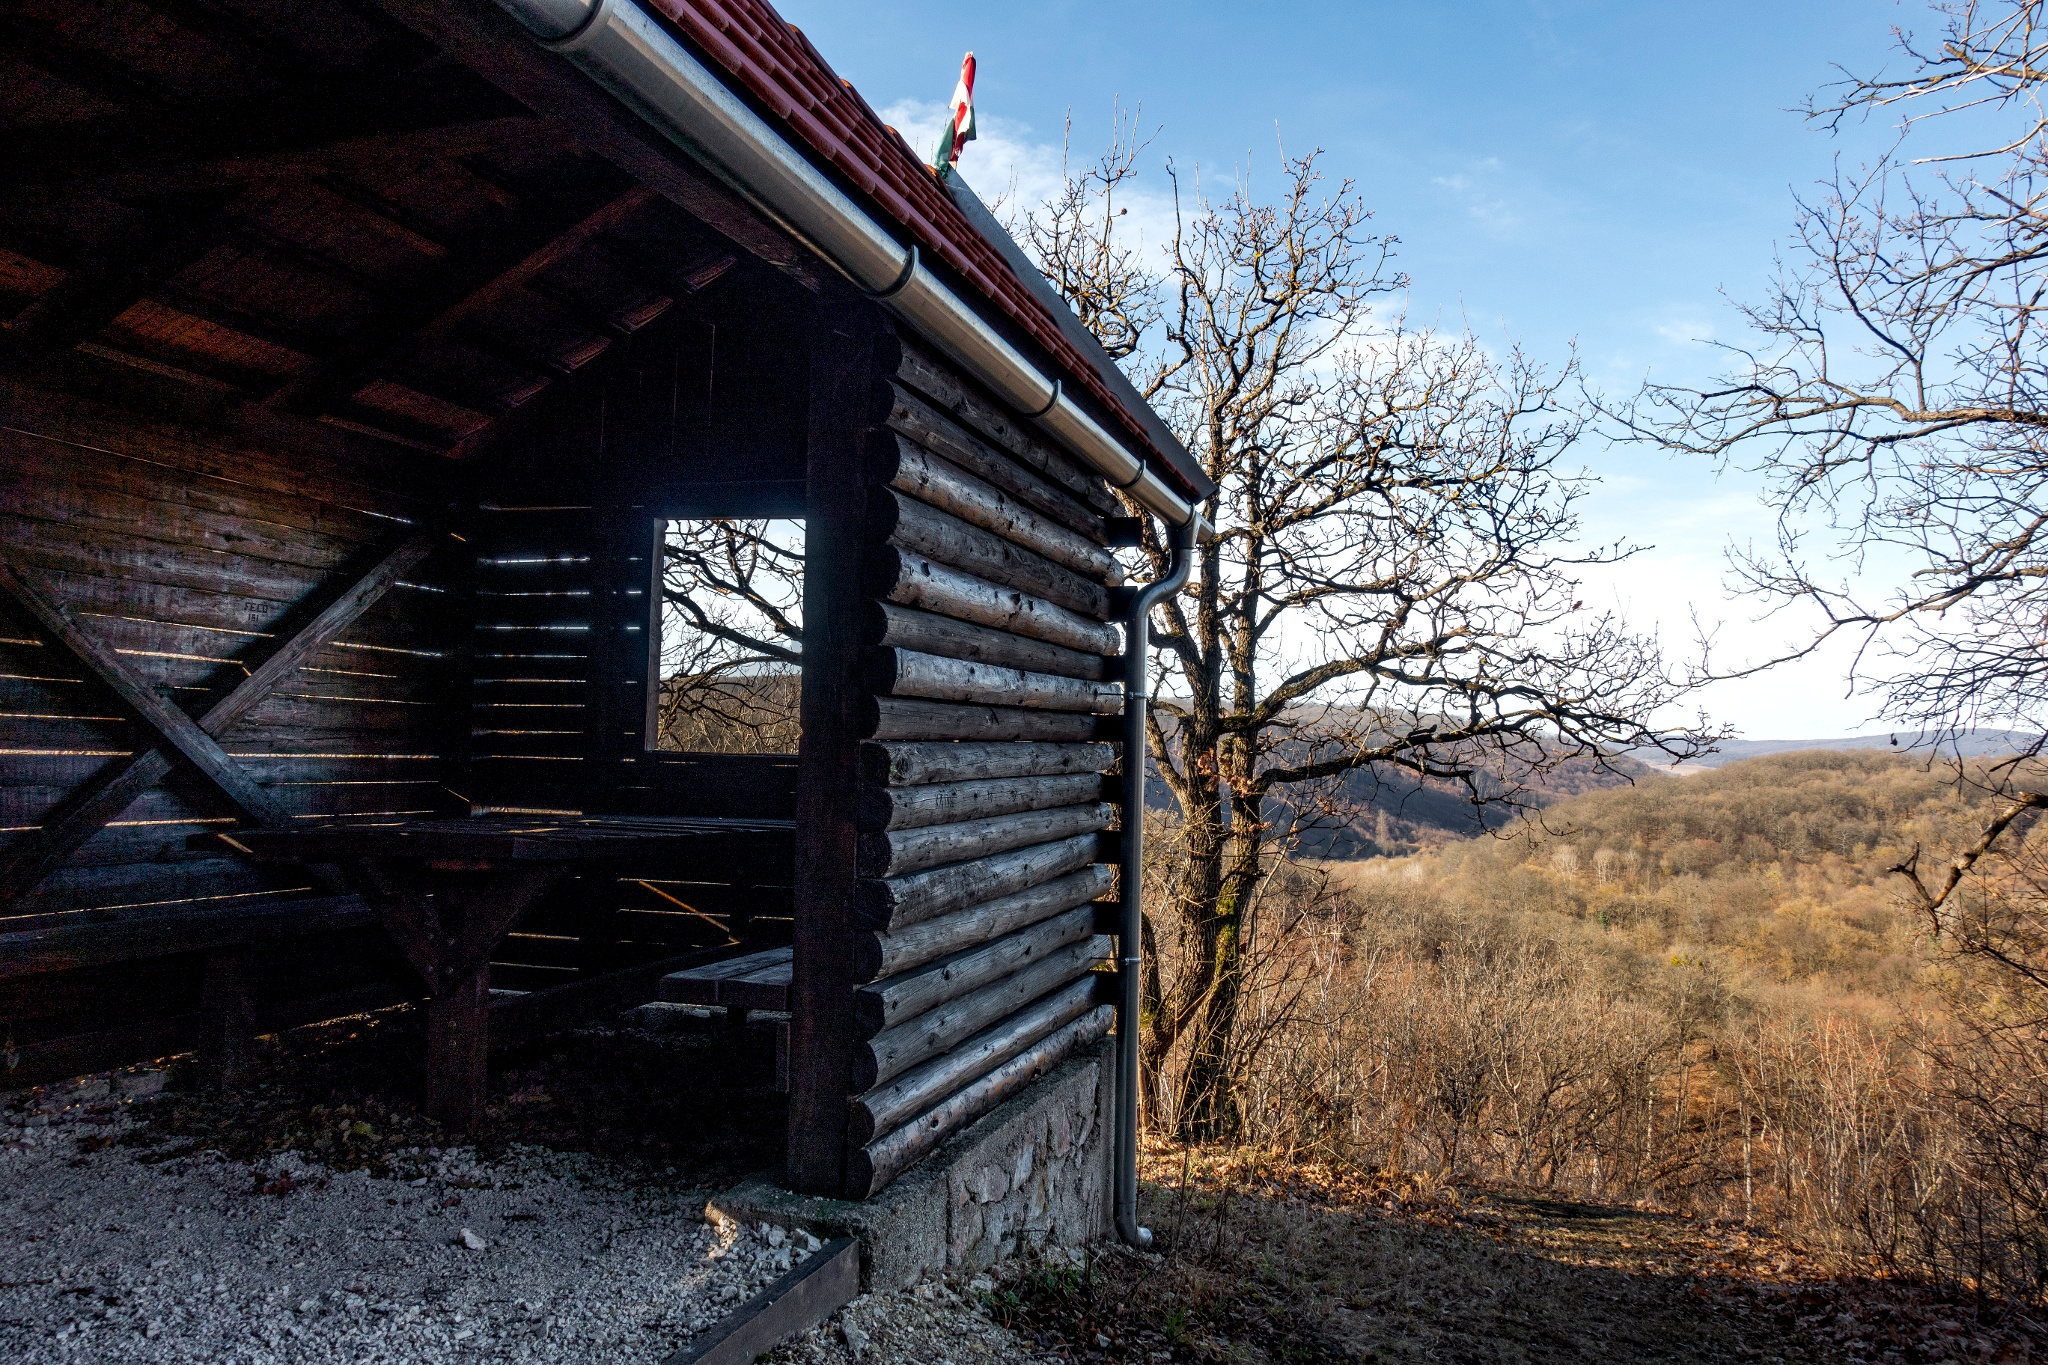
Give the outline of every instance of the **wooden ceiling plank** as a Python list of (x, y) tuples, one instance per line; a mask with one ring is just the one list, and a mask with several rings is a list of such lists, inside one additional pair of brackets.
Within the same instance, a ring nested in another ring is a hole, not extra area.
[[(406, 131), (374, 134), (244, 156), (193, 159), (173, 157), (156, 164), (120, 168), (80, 165), (75, 176), (60, 181), (12, 188), (7, 198), (126, 200), (226, 187), (261, 181), (332, 175), (347, 178), (388, 165), (397, 157), (457, 159), (538, 143), (568, 145), (565, 133), (547, 120), (524, 115), (487, 118)], [(433, 241), (439, 236), (392, 206), (368, 203), (331, 185), (337, 192)]]
[(466, 322), (486, 314), (497, 300), (524, 286), (624, 220), (645, 208), (655, 197), (649, 190), (637, 187), (627, 191), (446, 310), (419, 331), (422, 336), (446, 335)]
[(169, 103), (167, 93), (137, 73), (101, 53), (81, 49), (26, 26), (10, 24), (0, 28), (0, 49), (25, 63), (101, 99), (119, 105), (161, 110)]
[(646, 206), (652, 195), (637, 187), (617, 197), (509, 265), (455, 291), (453, 298), (439, 297), (434, 289), (418, 290), (405, 307), (393, 311), (382, 327), (372, 329), (272, 396), (265, 406), (304, 411), (339, 397), (354, 377), (368, 374), (414, 338), (446, 335), (487, 312), (492, 303), (518, 288), (598, 234)]
[(81, 180), (101, 185), (114, 177), (185, 164), (274, 158), (368, 138), (399, 136), (517, 116), (523, 111), (501, 92), (451, 63), (437, 60), (421, 64), (416, 70), (366, 78), (334, 78), (293, 84), (287, 92), (176, 105), (141, 115), (92, 120), (62, 128), (14, 129), (0, 146), (0, 184), (15, 193), (33, 186), (48, 194)]
[(288, 320), (259, 316), (229, 302), (183, 288), (174, 281), (161, 286), (149, 296), (166, 308), (241, 334), (254, 340), (314, 357), (333, 347), (335, 338), (293, 324)]
[(183, 209), (160, 205), (135, 228), (96, 254), (96, 259), (32, 302), (0, 331), (11, 349), (34, 355), (62, 351), (92, 336), (113, 319), (211, 250), (233, 228), (233, 200), (221, 205), (216, 194), (211, 205)]
[(268, 64), (274, 74), (297, 80), (316, 78), (325, 72), (308, 57), (308, 52), (263, 27), (249, 17), (205, 0), (149, 0), (150, 8), (217, 45)]

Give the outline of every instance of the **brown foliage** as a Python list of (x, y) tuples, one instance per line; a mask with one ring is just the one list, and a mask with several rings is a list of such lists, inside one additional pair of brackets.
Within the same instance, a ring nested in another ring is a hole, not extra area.
[(1967, 848), (1979, 837), (1983, 802), (1939, 772), (1890, 755), (1830, 753), (1787, 755), (1566, 801), (1504, 836), (1413, 858), (1302, 871), (1269, 913), (1283, 923), (1245, 1012), (1270, 1024), (1248, 1040), (1240, 1077), (1249, 1132), (1284, 1151), (1384, 1171), (1422, 1170), (1444, 1180), (1483, 1179), (1777, 1223), (1833, 1256), (2037, 1301), (2048, 1287), (2046, 997), (2002, 958), (2042, 967), (2041, 871), (2023, 844), (1996, 869), (1979, 861), (1937, 941), (1890, 871), (1916, 847)]

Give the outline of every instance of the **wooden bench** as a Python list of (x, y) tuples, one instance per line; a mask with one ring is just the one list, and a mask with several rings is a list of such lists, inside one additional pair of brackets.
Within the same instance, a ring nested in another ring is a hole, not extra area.
[[(211, 1083), (233, 1086), (246, 1082), (251, 1041), (257, 1033), (398, 1002), (386, 989), (358, 987), (313, 998), (310, 1019), (302, 1008), (257, 1003), (256, 956), (312, 936), (366, 931), (378, 923), (374, 910), (358, 896), (345, 896), (198, 906), (144, 916), (63, 912), (14, 917), (0, 922), (0, 989), (21, 989), (32, 978), (181, 956), (198, 959), (201, 988), (198, 1006), (146, 1024), (100, 1022), (89, 1030), (26, 1043), (18, 1049), (5, 1079), (9, 1085), (52, 1080), (146, 1057), (197, 1048), (201, 1075)], [(51, 999), (79, 990), (76, 982), (50, 987)]]
[[(661, 1000), (671, 1003), (724, 1008), (731, 1024), (744, 1029), (751, 1011), (789, 1012), (794, 949), (782, 947), (689, 967), (668, 973), (661, 978)], [(785, 1018), (775, 1022), (776, 1058), (776, 1090), (787, 1093), (789, 1086), (789, 1020)]]
[[(427, 1112), (455, 1132), (473, 1133), (483, 1118), (490, 1006), (490, 956), (518, 919), (582, 869), (622, 862), (724, 873), (765, 865), (787, 865), (792, 859), (793, 821), (769, 819), (732, 820), (705, 817), (499, 816), (306, 825), (194, 836), (193, 846), (226, 847), (259, 862), (342, 865), (428, 987)], [(787, 1002), (788, 967), (779, 999)]]
[(661, 999), (673, 1003), (721, 1007), (738, 1017), (751, 1010), (788, 1011), (792, 970), (792, 948), (782, 947), (670, 972), (661, 979)]

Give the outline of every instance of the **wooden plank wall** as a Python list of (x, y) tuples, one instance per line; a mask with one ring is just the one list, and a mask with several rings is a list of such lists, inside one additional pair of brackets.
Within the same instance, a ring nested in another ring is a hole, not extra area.
[(1110, 590), (1120, 582), (1104, 519), (1122, 513), (1107, 485), (1034, 437), (1020, 420), (917, 345), (905, 341), (887, 391), (888, 418), (869, 448), (866, 577), (861, 617), (865, 741), (860, 745), (852, 1073), (844, 1183), (849, 1197), (868, 1197), (955, 1130), (1001, 1102), (1058, 1060), (1108, 1031), (1113, 1015), (1094, 969), (1111, 955), (1102, 900), (1112, 891), (1114, 726), (1121, 700)]
[[(468, 517), (467, 542), (473, 555), (466, 727), (468, 771), (458, 785), (478, 812), (690, 814), (789, 818), (794, 799), (794, 762), (783, 757), (661, 755), (647, 750), (647, 696), (659, 626), (657, 588), (662, 522), (644, 505), (556, 506), (486, 501)], [(789, 942), (789, 869), (760, 867), (744, 883), (688, 877), (670, 869), (635, 876), (632, 869), (581, 876), (529, 913), (492, 959), (495, 989), (534, 990), (722, 944), (774, 947)]]
[[(802, 510), (802, 395), (786, 392), (787, 354), (795, 343), (788, 283), (736, 263), (720, 289), (696, 297), (617, 346), (614, 356), (493, 452), (466, 493), (465, 531), (471, 551), (467, 709), (454, 742), (469, 758), (458, 788), (477, 809), (789, 819), (796, 803), (794, 756), (690, 755), (649, 751), (649, 683), (659, 659), (661, 542), (666, 518), (693, 515), (779, 515)], [(757, 866), (742, 883), (720, 874), (582, 877), (536, 908), (502, 946), (493, 963), (492, 986), (525, 991), (726, 943), (762, 949), (791, 941), (791, 869)]]
[[(299, 626), (312, 605), (356, 579), (414, 527), (438, 513), (435, 460), (391, 455), (367, 443), (299, 431), (289, 443), (207, 432), (85, 408), (70, 398), (9, 381), (0, 391), (0, 561), (35, 573), (77, 621), (163, 697), (195, 715), (220, 699)], [(449, 624), (442, 581), (458, 562), (452, 544), (420, 565), (220, 738), (223, 746), (293, 818), (373, 819), (390, 812), (451, 813), (464, 808), (451, 790), (443, 721)], [(189, 772), (173, 770), (25, 894), (0, 907), (0, 934), (75, 922), (191, 923), (308, 895), (307, 878), (186, 847), (193, 834), (238, 823), (227, 802)], [(105, 685), (11, 602), (0, 601), (0, 859), (19, 848), (79, 785), (129, 760), (151, 737)], [(0, 1026), (10, 1040), (0, 1084), (22, 1083), (146, 1056), (193, 1041), (204, 955), (186, 953), (0, 981)], [(406, 996), (413, 984), (380, 935), (366, 929), (266, 947), (259, 982), (259, 1019), (274, 1023)]]
[[(222, 698), (322, 602), (425, 521), (445, 519), (455, 535), (220, 738), (222, 745), (294, 819), (380, 819), (502, 809), (789, 817), (795, 804), (793, 759), (648, 754), (643, 748), (658, 521), (650, 509), (621, 506), (544, 507), (485, 498), (444, 478), (447, 462), (295, 426), (271, 442), (138, 419), (15, 382), (0, 388), (0, 561), (36, 573), (78, 620), (163, 697), (195, 716)], [(175, 769), (26, 893), (0, 907), (0, 937), (84, 924), (132, 927), (138, 948), (62, 971), (13, 971), (0, 948), (0, 1085), (27, 1084), (188, 1048), (200, 1041), (208, 951), (180, 944), (230, 941), (269, 905), (326, 905), (307, 875), (186, 847), (192, 835), (241, 823), (231, 805), (188, 770)], [(789, 869), (761, 867), (739, 880), (618, 869), (577, 879), (527, 917), (493, 960), (492, 986), (527, 992), (730, 942), (760, 948), (790, 941)], [(0, 595), (0, 860), (22, 847), (69, 795), (148, 745), (148, 728), (23, 610)], [(256, 1024), (267, 1030), (421, 996), (422, 986), (366, 915), (308, 936), (264, 919), (254, 970)]]

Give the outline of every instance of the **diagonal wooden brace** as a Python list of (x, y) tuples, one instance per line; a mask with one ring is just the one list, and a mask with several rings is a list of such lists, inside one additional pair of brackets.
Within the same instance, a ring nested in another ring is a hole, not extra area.
[(348, 883), (376, 913), (382, 925), (432, 994), (440, 989), (443, 942), (436, 902), (425, 890), (393, 879), (386, 868), (371, 859), (355, 859), (343, 864)]
[(90, 669), (173, 748), (205, 776), (242, 811), (264, 825), (282, 825), (289, 817), (262, 789), (187, 713), (163, 699), (128, 667), (113, 650), (94, 638), (60, 605), (40, 576), (13, 566), (0, 566), (0, 585), (37, 619), (38, 623)]
[[(195, 728), (205, 737), (216, 739), (272, 693), (281, 681), (363, 615), (408, 571), (420, 563), (445, 539), (441, 533), (425, 530), (413, 533), (251, 671), (250, 675), (199, 719)], [(0, 907), (26, 895), (102, 827), (169, 774), (176, 760), (167, 746), (152, 746), (112, 773), (88, 782), (42, 822), (43, 827), (0, 864)], [(89, 641), (51, 594), (18, 571), (0, 566), (1, 585), (18, 598), (26, 590), (43, 609), (24, 598), (23, 602), (51, 632), (71, 646), (72, 641), (50, 623), (53, 618), (75, 637)], [(133, 678), (115, 656), (100, 648), (121, 675)], [(96, 661), (81, 655), (95, 672), (102, 672)], [(157, 705), (184, 716), (158, 699)]]
[[(265, 827), (285, 826), (291, 817), (204, 729), (179, 708), (160, 697), (149, 684), (122, 662), (117, 654), (91, 635), (65, 610), (39, 575), (0, 563), (0, 588), (14, 597), (53, 635), (158, 733), (161, 742), (176, 750), (248, 817)], [(339, 889), (329, 869), (313, 868), (316, 885), (330, 893)]]
[(493, 871), (484, 883), (457, 906), (445, 907), (441, 920), (443, 946), (439, 968), (443, 984), (487, 968), (491, 954), (522, 913), (536, 905), (572, 875), (570, 869), (552, 865), (530, 865)]

